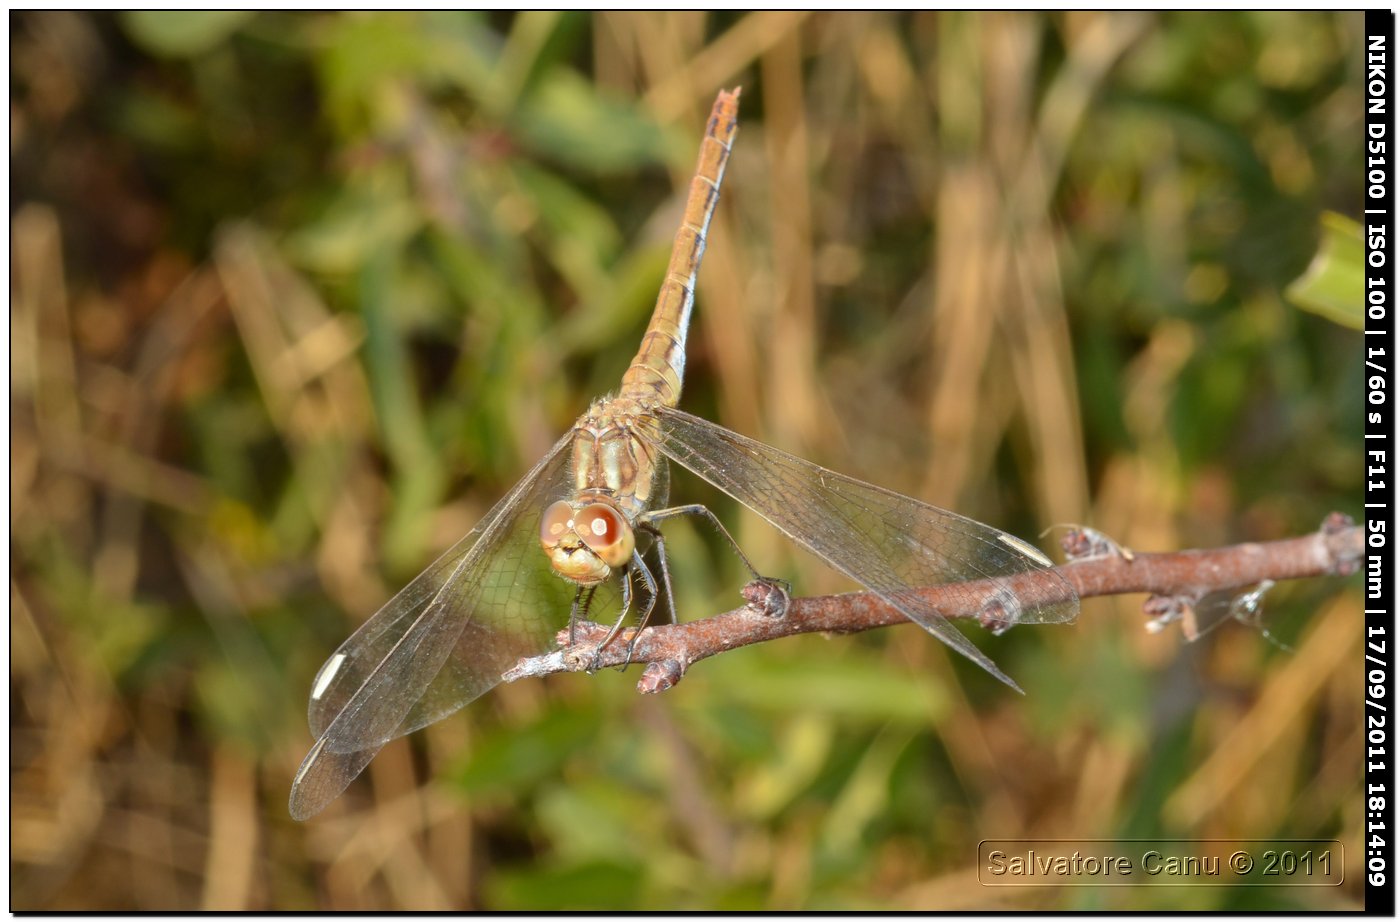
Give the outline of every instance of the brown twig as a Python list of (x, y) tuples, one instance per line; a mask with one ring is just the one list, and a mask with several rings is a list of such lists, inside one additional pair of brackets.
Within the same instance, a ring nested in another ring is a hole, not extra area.
[[(1361, 529), (1334, 512), (1316, 533), (1292, 539), (1171, 553), (1141, 554), (1126, 552), (1090, 530), (1074, 530), (1064, 541), (1073, 561), (1052, 570), (1024, 573), (1001, 582), (979, 581), (926, 588), (920, 594), (947, 617), (987, 619), (987, 612), (1007, 583), (1019, 597), (1044, 604), (1065, 600), (1065, 581), (1080, 598), (1146, 592), (1153, 598), (1198, 599), (1209, 592), (1251, 586), (1266, 580), (1283, 580), (1354, 573), (1364, 550)], [(638, 684), (639, 692), (654, 693), (671, 688), (694, 662), (738, 647), (808, 632), (849, 633), (908, 622), (905, 616), (872, 593), (862, 592), (790, 599), (781, 618), (763, 611), (772, 600), (769, 588), (754, 582), (744, 588), (749, 605), (699, 620), (625, 632), (601, 652), (596, 649), (610, 628), (589, 622), (578, 624), (573, 645), (568, 645), (568, 630), (560, 632), (561, 650), (521, 660), (502, 677), (507, 681), (548, 674), (620, 666), (627, 662), (647, 664)]]

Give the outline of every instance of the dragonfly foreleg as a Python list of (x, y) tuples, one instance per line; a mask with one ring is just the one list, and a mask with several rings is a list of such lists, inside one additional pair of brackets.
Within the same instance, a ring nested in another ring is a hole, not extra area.
[[(645, 610), (640, 615), (636, 629), (628, 643), (624, 662), (620, 668), (624, 670), (630, 664), (637, 640), (642, 630), (647, 626), (656, 606), (658, 595), (657, 582), (642, 559), (639, 552), (634, 550), (631, 567), (639, 574), (647, 588), (650, 596)], [(662, 559), (662, 567), (665, 568), (664, 555)]]
[(645, 523), (638, 523), (641, 528), (653, 537), (661, 577), (660, 582), (665, 591), (667, 599), (667, 607), (668, 623), (677, 625), (678, 621), (675, 605), (675, 597), (669, 572), (669, 565), (666, 553), (664, 536), (658, 527)]
[(631, 606), (632, 602), (632, 588), (631, 581), (633, 568), (630, 566), (621, 573), (622, 603), (621, 610), (617, 620), (604, 638), (595, 648), (592, 663), (587, 671), (592, 672), (596, 667), (601, 658), (602, 650), (612, 642), (621, 630)]
[[(640, 554), (634, 550), (632, 560), (621, 575), (623, 600), (619, 617), (602, 641), (595, 648), (593, 660), (595, 664), (601, 659), (602, 650), (608, 646), (620, 633), (632, 604), (632, 578), (634, 573), (639, 575), (647, 589), (650, 597), (646, 609), (641, 615), (638, 631), (645, 626), (653, 611), (657, 600), (656, 581), (641, 559)], [(624, 670), (629, 664), (636, 638), (635, 634), (628, 646), (626, 661), (621, 665)]]
[(576, 626), (581, 617), (586, 618), (590, 606), (597, 586), (584, 587), (580, 586), (577, 590), (572, 604), (569, 622), (569, 646), (573, 646), (576, 640)]
[[(645, 513), (638, 520), (646, 528), (659, 536), (659, 531), (654, 527), (657, 522), (683, 515), (698, 515), (707, 519), (726, 540), (752, 577), (752, 582), (759, 584), (767, 591), (763, 594), (767, 600), (761, 608), (764, 615), (780, 617), (784, 614), (791, 594), (791, 584), (786, 580), (764, 576), (758, 572), (742, 549), (715, 514), (702, 504), (691, 504)], [(671, 614), (674, 622), (674, 606)], [(667, 587), (669, 593), (670, 587), (668, 578)]]

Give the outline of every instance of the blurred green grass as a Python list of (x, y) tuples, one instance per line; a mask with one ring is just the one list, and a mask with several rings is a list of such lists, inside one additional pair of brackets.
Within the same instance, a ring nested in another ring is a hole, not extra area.
[[(638, 699), (628, 675), (572, 676), (504, 688), (386, 752), (325, 817), (297, 826), (285, 814), (289, 780), (309, 744), (303, 707), (314, 670), (354, 626), (474, 523), (595, 396), (615, 387), (645, 324), (665, 263), (704, 114), (717, 88), (744, 85), (740, 131), (701, 279), (684, 407), (822, 463), (1031, 536), (1057, 521), (1089, 522), (1142, 551), (1284, 537), (1312, 530), (1329, 510), (1358, 511), (1361, 373), (1358, 336), (1284, 298), (1318, 247), (1324, 210), (1355, 216), (1360, 196), (1360, 15), (1307, 13), (821, 14), (48, 14), (12, 17), (11, 690), (12, 904), (27, 909), (1340, 908), (1359, 905), (1359, 873), (1335, 891), (987, 891), (972, 874), (977, 840), (990, 836), (1329, 836), (1360, 846), (1359, 591), (1337, 579), (1281, 587), (1269, 596), (1269, 628), (1296, 649), (1288, 656), (1248, 630), (1220, 631), (1198, 644), (1143, 633), (1136, 599), (1086, 602), (1080, 626), (977, 639), (1031, 694), (1012, 697), (912, 628), (746, 649), (703, 663), (660, 700)], [(709, 533), (681, 525), (669, 537), (682, 616), (729, 608), (743, 575)], [(680, 476), (672, 491), (719, 509), (766, 572), (790, 573), (804, 593), (843, 585), (727, 502)]]

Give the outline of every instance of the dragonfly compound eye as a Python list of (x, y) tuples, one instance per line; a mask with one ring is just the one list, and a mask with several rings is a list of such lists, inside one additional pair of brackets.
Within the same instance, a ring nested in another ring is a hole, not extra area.
[(547, 549), (556, 546), (560, 540), (571, 528), (574, 511), (566, 501), (557, 501), (547, 508), (541, 520), (540, 539), (542, 546)]
[(591, 503), (574, 514), (574, 529), (588, 547), (594, 551), (609, 567), (620, 567), (630, 560), (635, 544), (632, 529), (619, 510), (610, 505), (602, 503)]

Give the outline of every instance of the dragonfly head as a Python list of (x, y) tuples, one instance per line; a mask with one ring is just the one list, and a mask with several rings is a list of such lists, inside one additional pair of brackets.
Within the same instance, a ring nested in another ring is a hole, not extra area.
[(606, 497), (591, 497), (576, 503), (557, 501), (547, 508), (541, 520), (540, 537), (541, 545), (555, 571), (571, 581), (584, 586), (596, 585), (609, 577), (613, 569), (623, 566), (630, 560), (635, 547), (635, 539), (631, 525), (618, 507)]

